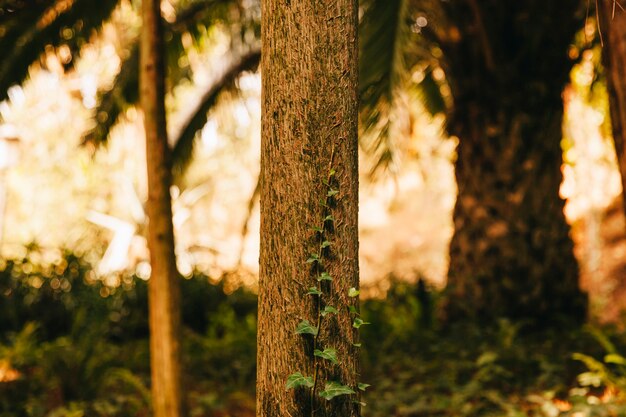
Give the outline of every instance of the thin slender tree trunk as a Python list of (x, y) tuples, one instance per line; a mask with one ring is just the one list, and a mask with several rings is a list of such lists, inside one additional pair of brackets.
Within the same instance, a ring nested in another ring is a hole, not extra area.
[[(357, 307), (357, 298), (347, 296), (351, 287), (358, 288), (358, 250), (357, 53), (357, 17), (358, 5), (356, 0), (262, 0), (262, 109), (261, 202), (261, 229), (257, 379), (257, 415), (262, 417), (359, 416), (358, 394), (343, 395), (328, 401), (319, 397), (328, 381), (335, 381), (356, 390), (359, 369), (357, 341), (359, 332), (353, 326), (354, 314), (349, 313), (348, 306)], [(287, 377), (297, 372), (316, 379), (314, 387), (286, 390)], [(315, 349), (336, 348), (338, 364), (317, 358), (312, 354)], [(319, 329), (319, 336), (296, 334), (296, 325), (306, 319)], [(325, 306), (335, 307), (339, 312), (321, 318), (320, 313)], [(306, 262), (311, 253), (319, 254), (320, 262)], [(307, 295), (308, 288), (316, 286), (322, 295)], [(333, 281), (318, 281), (324, 271)], [(322, 248), (324, 240), (331, 245)]]
[[(600, 26), (603, 37), (603, 61), (606, 73), (607, 87), (609, 98), (611, 119), (614, 142), (623, 186), (626, 190), (626, 12), (619, 7), (614, 0), (599, 0), (600, 13), (601, 17)], [(626, 211), (626, 192), (622, 192), (624, 207)]]
[(148, 232), (148, 242), (152, 270), (149, 285), (149, 311), (152, 388), (152, 402), (155, 417), (179, 417), (183, 415), (181, 389), (179, 341), (180, 322), (179, 277), (176, 266), (170, 190), (171, 180), (170, 152), (167, 140), (164, 100), (165, 96), (165, 74), (160, 6), (159, 0), (143, 0), (143, 20), (141, 46), (140, 86), (141, 104), (143, 110), (146, 139), (148, 186), (147, 214), (149, 219)]

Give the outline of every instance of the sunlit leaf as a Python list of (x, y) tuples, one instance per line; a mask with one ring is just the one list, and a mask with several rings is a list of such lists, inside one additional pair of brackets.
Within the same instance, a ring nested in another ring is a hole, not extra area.
[(331, 381), (332, 382), (327, 382), (324, 389), (319, 395), (327, 400), (330, 400), (338, 396), (354, 394), (356, 392), (350, 387), (337, 382)]
[(296, 389), (302, 387), (310, 388), (314, 386), (313, 378), (309, 376), (309, 377), (303, 375), (299, 372), (296, 372), (288, 377), (286, 384), (286, 390), (292, 389)]
[(310, 287), (306, 294), (309, 295), (320, 295), (323, 293), (316, 287)]
[(364, 325), (366, 325), (371, 324), (371, 323), (363, 321), (361, 318), (357, 317), (354, 321), (353, 323), (353, 327), (358, 329), (359, 328)]
[(314, 349), (314, 355), (321, 358), (328, 360), (334, 364), (338, 364), (336, 349), (332, 348), (327, 348), (322, 351), (318, 349)]
[(358, 389), (362, 391), (367, 391), (365, 390), (372, 385), (365, 383), (358, 383)]
[(331, 275), (327, 272), (322, 272), (317, 279), (319, 280), (317, 281), (332, 281), (333, 279)]
[(304, 320), (299, 323), (298, 323), (295, 334), (306, 334), (317, 335), (318, 331), (318, 330), (315, 326), (311, 325), (309, 321), (308, 320)]
[(321, 313), (322, 316), (324, 317), (329, 314), (337, 314), (338, 312), (338, 310), (331, 306), (325, 306)]

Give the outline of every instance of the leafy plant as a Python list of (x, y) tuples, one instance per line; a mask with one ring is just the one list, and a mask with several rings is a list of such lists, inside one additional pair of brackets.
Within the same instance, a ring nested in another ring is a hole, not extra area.
[[(366, 383), (353, 388), (337, 381), (326, 381), (323, 391), (317, 392), (317, 387), (321, 385), (320, 376), (321, 361), (327, 361), (334, 365), (339, 365), (340, 361), (336, 348), (321, 346), (319, 337), (324, 325), (324, 319), (331, 314), (340, 314), (341, 306), (330, 306), (325, 301), (325, 296), (331, 291), (333, 278), (326, 268), (327, 255), (332, 245), (330, 236), (335, 219), (331, 212), (335, 200), (339, 194), (339, 190), (335, 188), (335, 176), (336, 172), (333, 167), (334, 149), (331, 154), (331, 160), (327, 178), (324, 182), (326, 188), (325, 195), (320, 202), (322, 209), (322, 217), (319, 224), (312, 225), (310, 229), (314, 232), (317, 246), (309, 255), (305, 262), (313, 268), (316, 285), (310, 287), (306, 294), (316, 298), (316, 310), (315, 325), (306, 319), (299, 322), (296, 327), (295, 334), (313, 337), (313, 376), (305, 376), (300, 371), (287, 376), (286, 389), (309, 389), (311, 401), (311, 415), (313, 416), (317, 408), (315, 404), (316, 395), (328, 401), (340, 396), (358, 394), (358, 388), (365, 388)], [(349, 313), (353, 318), (353, 327), (357, 329), (368, 323), (361, 319), (355, 307), (351, 306)], [(351, 298), (358, 297), (359, 291), (355, 288), (350, 288), (347, 295)], [(356, 400), (360, 404), (364, 404)]]

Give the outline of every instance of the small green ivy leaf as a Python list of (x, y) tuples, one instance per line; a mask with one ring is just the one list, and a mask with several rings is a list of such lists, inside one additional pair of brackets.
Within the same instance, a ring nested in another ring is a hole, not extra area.
[(315, 326), (311, 325), (309, 321), (307, 320), (302, 320), (297, 326), (296, 330), (296, 334), (306, 334), (317, 335), (318, 331), (318, 330)]
[(323, 233), (324, 229), (318, 226), (314, 226), (310, 229), (318, 233)]
[(336, 171), (336, 170), (331, 168), (329, 172), (329, 177), (331, 177), (335, 175)]
[(319, 255), (314, 253), (311, 253), (309, 257), (306, 261), (306, 263), (310, 263), (319, 262)]
[(338, 194), (339, 192), (338, 190), (330, 189), (327, 193), (327, 197), (332, 197)]
[(348, 292), (348, 296), (352, 298), (357, 297), (360, 293), (360, 291), (353, 287), (351, 287)]
[(331, 381), (332, 382), (327, 382), (324, 389), (319, 395), (327, 400), (330, 400), (338, 396), (345, 395), (353, 394), (356, 392), (350, 387), (337, 382)]
[(310, 287), (306, 294), (309, 295), (321, 295), (322, 293), (321, 291), (316, 288), (318, 287)]
[(355, 306), (349, 306), (349, 312), (353, 314), (360, 315)]
[(359, 328), (364, 325), (371, 324), (371, 323), (363, 321), (361, 318), (357, 317), (354, 321), (353, 323), (353, 327), (358, 329)]
[(321, 248), (325, 248), (330, 246), (332, 244), (328, 241), (326, 240), (321, 243)]
[(316, 348), (314, 351), (314, 355), (321, 358), (328, 360), (334, 364), (338, 364), (337, 354), (336, 353), (336, 349), (332, 348), (327, 348), (322, 351)]
[(286, 384), (286, 390), (292, 389), (296, 389), (302, 387), (310, 388), (314, 386), (314, 382), (312, 377), (307, 377), (303, 376), (300, 372), (296, 372), (288, 377)]
[(372, 385), (365, 383), (358, 383), (358, 389), (362, 391), (367, 391), (365, 390)]
[(333, 279), (331, 275), (327, 272), (322, 272), (317, 279), (319, 281), (332, 281)]
[(329, 222), (334, 222), (334, 217), (332, 215), (328, 215), (323, 219), (324, 222), (331, 221)]
[(362, 343), (353, 343), (353, 347), (354, 346), (358, 348), (360, 348), (362, 345)]
[(331, 306), (325, 306), (321, 313), (322, 316), (324, 317), (329, 314), (333, 313), (336, 314), (338, 313), (338, 310)]

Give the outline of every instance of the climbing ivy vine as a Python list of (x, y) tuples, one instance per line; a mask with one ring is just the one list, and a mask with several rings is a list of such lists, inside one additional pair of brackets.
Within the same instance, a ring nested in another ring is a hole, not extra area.
[[(327, 270), (330, 254), (332, 250), (331, 235), (334, 229), (335, 219), (332, 212), (339, 194), (336, 178), (336, 171), (333, 167), (334, 153), (334, 147), (331, 154), (331, 159), (326, 178), (323, 182), (325, 195), (320, 201), (322, 215), (318, 224), (311, 225), (311, 230), (314, 234), (315, 246), (304, 263), (312, 268), (314, 281), (305, 294), (315, 297), (315, 310), (316, 314), (313, 323), (305, 319), (296, 324), (295, 333), (303, 336), (313, 337), (313, 354), (310, 359), (313, 363), (313, 375), (305, 376), (300, 372), (296, 372), (288, 376), (285, 389), (310, 389), (311, 408), (311, 416), (314, 416), (317, 408), (316, 403), (319, 397), (328, 401), (337, 397), (349, 395), (356, 395), (358, 391), (365, 391), (369, 384), (359, 383), (354, 387), (346, 385), (340, 381), (320, 381), (320, 368), (323, 360), (333, 365), (339, 365), (340, 361), (336, 348), (329, 346), (321, 346), (320, 337), (327, 315), (347, 314), (351, 316), (353, 328), (357, 329), (369, 323), (362, 320), (357, 309), (353, 306), (333, 306), (326, 303), (332, 290), (334, 278)], [(359, 297), (359, 290), (350, 287), (347, 295), (351, 298)], [(358, 400), (352, 400), (358, 404), (366, 405)], [(353, 343), (357, 347), (361, 347), (361, 343)]]

